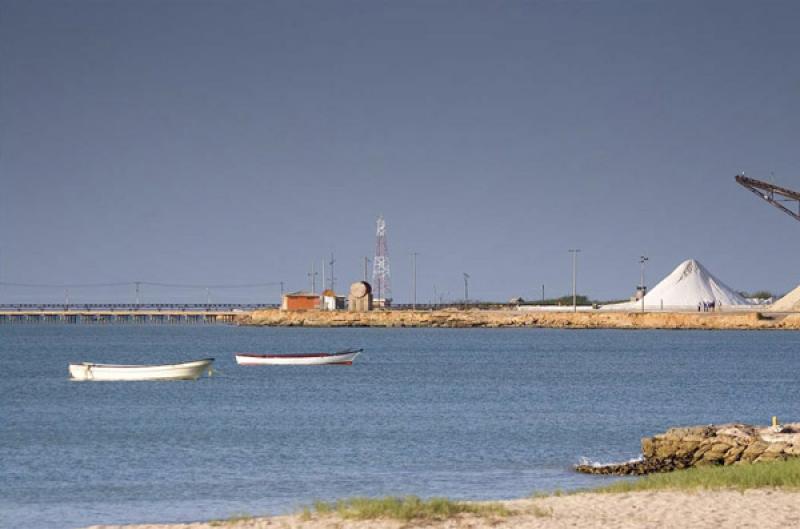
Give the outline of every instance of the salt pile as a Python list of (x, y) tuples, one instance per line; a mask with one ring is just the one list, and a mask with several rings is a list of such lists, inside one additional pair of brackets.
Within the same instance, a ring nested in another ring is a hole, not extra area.
[[(717, 307), (751, 305), (748, 301), (713, 275), (698, 260), (690, 259), (683, 262), (671, 273), (648, 292), (644, 298), (645, 308), (655, 309), (664, 308), (696, 309), (698, 304), (714, 302)], [(641, 307), (641, 301), (606, 306), (610, 308)]]
[(768, 310), (782, 312), (788, 312), (800, 310), (800, 285), (793, 290), (774, 303)]

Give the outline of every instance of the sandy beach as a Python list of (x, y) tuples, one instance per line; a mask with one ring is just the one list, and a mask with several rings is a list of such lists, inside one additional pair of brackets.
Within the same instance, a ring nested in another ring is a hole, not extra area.
[(759, 489), (744, 491), (701, 491), (692, 493), (664, 491), (610, 494), (586, 493), (502, 502), (513, 514), (506, 517), (480, 517), (473, 515), (462, 515), (447, 520), (408, 522), (396, 520), (345, 520), (335, 515), (305, 517), (301, 515), (223, 520), (183, 524), (154, 524), (119, 526), (93, 526), (89, 529), (209, 529), (216, 527), (239, 529), (283, 528), (288, 529), (345, 529), (456, 528), (484, 529), (495, 528), (551, 529), (582, 528), (648, 529), (665, 528), (734, 528), (757, 527), (761, 529), (800, 527), (800, 492)]

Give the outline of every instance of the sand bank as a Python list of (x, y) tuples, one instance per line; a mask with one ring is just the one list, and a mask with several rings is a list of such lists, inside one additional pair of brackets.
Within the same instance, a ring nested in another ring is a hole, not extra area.
[(432, 311), (376, 311), (364, 313), (315, 311), (290, 312), (273, 309), (250, 312), (237, 317), (237, 323), (241, 325), (325, 327), (434, 327), (457, 328), (480, 327), (490, 328), (511, 327), (637, 329), (737, 329), (741, 330), (760, 329), (800, 329), (800, 314), (765, 315), (759, 312), (742, 312), (736, 311), (712, 313), (672, 312), (615, 312), (605, 311), (565, 312), (498, 310), (457, 310), (453, 309)]
[(468, 515), (442, 521), (405, 522), (393, 520), (377, 520), (359, 521), (343, 520), (336, 515), (316, 516), (306, 519), (299, 515), (172, 525), (95, 526), (94, 529), (197, 529), (207, 529), (222, 527), (229, 529), (371, 529), (423, 528), (430, 529), (469, 528), (473, 529), (510, 528), (530, 529), (603, 528), (631, 529), (694, 528), (698, 529), (752, 527), (763, 529), (800, 527), (800, 492), (758, 489), (744, 492), (727, 491), (675, 492), (641, 492), (618, 494), (587, 493), (564, 496), (511, 501), (503, 503), (515, 513), (503, 518), (485, 518)]

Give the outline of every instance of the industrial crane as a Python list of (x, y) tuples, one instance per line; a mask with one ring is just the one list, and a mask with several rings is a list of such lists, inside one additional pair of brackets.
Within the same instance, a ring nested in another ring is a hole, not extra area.
[[(796, 192), (776, 185), (741, 175), (736, 175), (735, 181), (761, 198), (794, 218), (800, 222), (800, 192)], [(786, 206), (785, 203), (797, 203), (796, 212)]]

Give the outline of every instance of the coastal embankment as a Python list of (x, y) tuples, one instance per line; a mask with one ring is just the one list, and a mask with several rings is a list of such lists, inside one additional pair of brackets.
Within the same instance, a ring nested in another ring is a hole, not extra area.
[(465, 310), (451, 309), (428, 311), (394, 310), (379, 310), (361, 313), (341, 311), (285, 311), (271, 309), (255, 311), (237, 316), (235, 322), (240, 325), (320, 327), (421, 327), (444, 328), (487, 328), (520, 327), (596, 329), (734, 329), (738, 330), (779, 329), (795, 330), (800, 329), (800, 314), (767, 314), (759, 312), (728, 312), (706, 313), (660, 312), (614, 312), (601, 310), (572, 312), (499, 310)]

